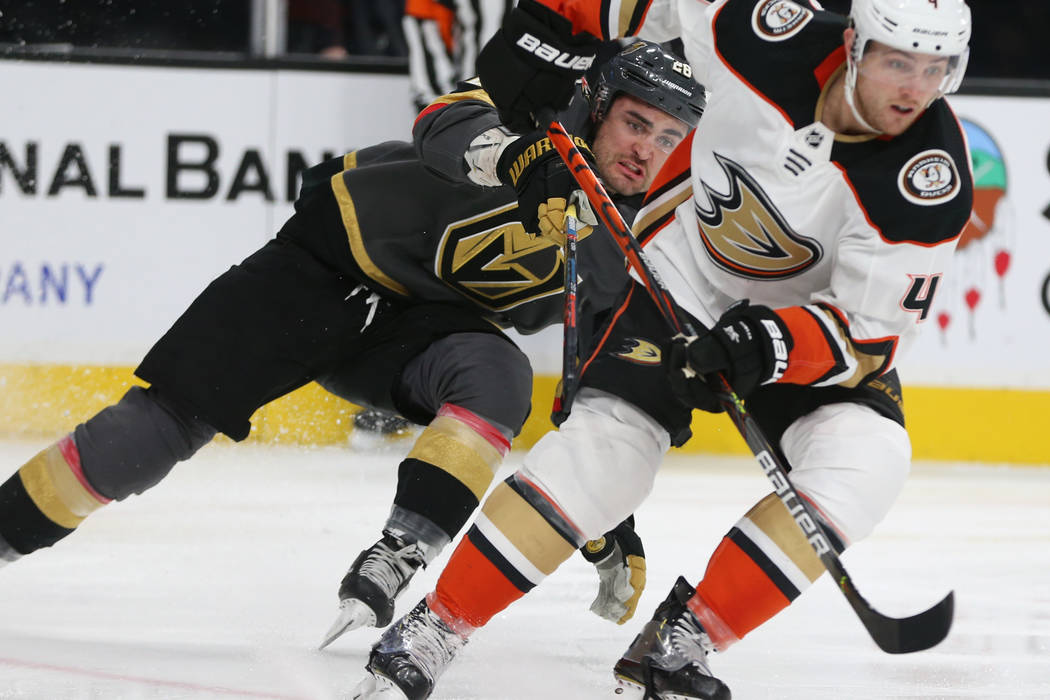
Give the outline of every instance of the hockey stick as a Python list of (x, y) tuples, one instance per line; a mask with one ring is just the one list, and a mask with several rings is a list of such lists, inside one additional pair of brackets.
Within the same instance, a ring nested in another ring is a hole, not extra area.
[[(890, 617), (876, 611), (860, 593), (818, 524), (819, 520), (811, 505), (798, 495), (788, 476), (788, 469), (777, 455), (754, 418), (722, 374), (718, 374), (719, 399), (774, 487), (775, 491), (876, 644), (885, 652), (895, 654), (919, 651), (933, 647), (947, 636), (953, 620), (954, 596), (953, 591), (927, 611), (905, 618)], [(547, 133), (553, 145), (588, 198), (592, 206), (634, 268), (665, 320), (674, 332), (691, 338), (696, 335), (689, 320), (680, 313), (666, 287), (650, 265), (644, 252), (594, 173), (551, 110), (540, 113), (540, 124), (548, 124)]]
[(579, 334), (577, 312), (578, 308), (577, 287), (578, 280), (577, 265), (578, 222), (575, 205), (569, 205), (566, 211), (566, 225), (564, 251), (564, 289), (562, 383), (560, 396), (556, 397), (553, 409), (557, 425), (563, 422), (571, 409), (578, 382), (578, 373), (577, 362)]

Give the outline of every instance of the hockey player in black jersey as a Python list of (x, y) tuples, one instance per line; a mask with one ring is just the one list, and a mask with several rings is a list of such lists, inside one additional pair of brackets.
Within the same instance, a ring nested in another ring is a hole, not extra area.
[[(525, 161), (544, 146), (540, 134), (514, 135), (501, 126), (487, 94), (474, 84), (438, 100), (416, 120), (413, 143), (386, 141), (308, 169), (294, 214), (272, 241), (212, 282), (147, 354), (135, 373), (151, 386), (135, 388), (30, 460), (0, 486), (0, 566), (61, 540), (102, 505), (151, 488), (220, 432), (239, 442), (249, 435), (251, 414), (263, 405), (311, 381), (356, 404), (395, 411), (426, 427), (399, 468), (397, 493), (381, 540), (358, 557), (340, 589), (344, 613), (326, 641), (357, 624), (385, 625), (392, 617), (394, 600), (410, 578), (453, 538), (477, 505), (530, 410), (532, 375), (528, 360), (501, 328), (529, 333), (561, 321), (563, 263), (560, 246), (549, 236), (535, 236), (540, 224), (557, 227), (558, 202), (547, 202), (545, 191), (564, 191), (568, 175), (551, 151)], [(582, 139), (591, 140), (607, 183), (629, 217), (671, 149), (695, 126), (705, 101), (702, 87), (668, 74), (673, 58), (649, 44), (616, 57), (591, 90), (562, 116)], [(581, 305), (594, 311), (608, 306), (627, 280), (622, 255), (607, 238), (584, 230), (580, 234)], [(627, 555), (642, 553), (623, 528), (608, 539), (602, 614), (622, 619), (637, 600), (631, 586), (609, 587), (633, 573)], [(519, 211), (518, 197), (535, 202), (531, 211)]]
[[(438, 579), (435, 589), (385, 632), (375, 645), (355, 698), (425, 699), (471, 633), (542, 582), (578, 545), (636, 510), (650, 491), (664, 452), (690, 438), (691, 410), (721, 411), (724, 400), (707, 381), (719, 374), (731, 384), (788, 468), (795, 489), (814, 511), (808, 525), (822, 528), (822, 545), (839, 551), (868, 536), (889, 511), (910, 470), (911, 448), (895, 361), (920, 331), (972, 209), (972, 179), (964, 134), (944, 96), (958, 88), (966, 65), (971, 15), (964, 0), (853, 0), (850, 20), (802, 0), (521, 0), (478, 60), (480, 77), (507, 124), (527, 125), (539, 110), (567, 98), (571, 83), (601, 39), (638, 34), (662, 40), (680, 36), (691, 71), (711, 92), (701, 127), (672, 156), (647, 195), (633, 227), (651, 268), (699, 336), (672, 338), (671, 325), (640, 283), (629, 286), (595, 342), (572, 411), (558, 431), (546, 434), (527, 454), (519, 471), (494, 488)], [(728, 700), (731, 691), (709, 668), (709, 653), (724, 651), (796, 600), (826, 568), (778, 495), (770, 492), (733, 524), (692, 584), (682, 577), (613, 669), (622, 698)]]

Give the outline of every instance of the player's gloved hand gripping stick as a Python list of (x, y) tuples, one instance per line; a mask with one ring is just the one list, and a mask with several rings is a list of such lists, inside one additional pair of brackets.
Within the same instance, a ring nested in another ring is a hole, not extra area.
[[(780, 460), (743, 402), (721, 373), (707, 378), (715, 383), (713, 389), (722, 407), (729, 415), (797, 524), (877, 645), (886, 653), (907, 653), (932, 648), (947, 636), (953, 620), (954, 596), (952, 592), (927, 611), (905, 618), (889, 617), (875, 610), (859, 592), (818, 524), (819, 520), (807, 502), (801, 498), (789, 479), (785, 465)], [(576, 150), (570, 137), (549, 108), (538, 112), (539, 123), (545, 125), (552, 143), (589, 200), (597, 215), (621, 248), (665, 320), (681, 342), (689, 343), (696, 339), (697, 334), (691, 323), (679, 310), (666, 288), (649, 263), (644, 252), (587, 162)], [(688, 375), (692, 370), (687, 366), (682, 369)]]

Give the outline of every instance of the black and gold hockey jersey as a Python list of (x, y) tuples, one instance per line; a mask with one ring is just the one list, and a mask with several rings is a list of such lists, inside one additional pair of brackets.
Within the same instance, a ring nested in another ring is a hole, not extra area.
[[(391, 141), (353, 151), (308, 170), (303, 176), (303, 190), (295, 208), (338, 206), (340, 225), (311, 235), (327, 238), (325, 249), (339, 258), (328, 263), (355, 276), (377, 293), (392, 298), (473, 306), (499, 326), (528, 334), (561, 321), (564, 266), (563, 253), (558, 242), (525, 231), (517, 216), (517, 202), (512, 187), (482, 187), (468, 180), (463, 156), (474, 137), (500, 123), (485, 92), (465, 83), (463, 91), (440, 98), (420, 115), (414, 129), (414, 143)], [(627, 279), (622, 255), (610, 236), (596, 229), (580, 239), (578, 259), (581, 303), (585, 311), (608, 307)], [(582, 95), (563, 117), (569, 129), (585, 135), (589, 120)], [(636, 211), (633, 198), (617, 203), (629, 221)]]

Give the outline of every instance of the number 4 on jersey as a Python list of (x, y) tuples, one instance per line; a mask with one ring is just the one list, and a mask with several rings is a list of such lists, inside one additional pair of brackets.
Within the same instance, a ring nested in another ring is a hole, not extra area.
[(943, 273), (929, 275), (908, 275), (911, 280), (910, 288), (900, 302), (901, 307), (907, 311), (920, 313), (916, 323), (922, 323), (927, 317), (931, 308), (936, 290)]

